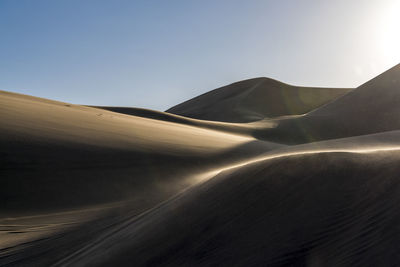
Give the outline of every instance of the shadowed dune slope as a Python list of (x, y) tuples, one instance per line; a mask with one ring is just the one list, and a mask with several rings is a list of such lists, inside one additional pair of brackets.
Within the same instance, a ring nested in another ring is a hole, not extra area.
[(196, 174), (209, 168), (257, 154), (280, 146), (272, 143), (256, 141), (252, 138), (175, 123), (119, 114), (103, 110), (10, 93), (2, 91), (0, 95), (0, 126), (1, 166), (0, 193), (2, 200), (0, 215), (40, 212), (76, 207), (125, 199), (149, 200), (153, 197), (159, 200), (196, 182)]
[[(115, 216), (92, 237), (77, 244), (73, 242), (88, 226), (83, 225), (82, 230), (59, 237), (50, 238), (42, 242), (35, 242), (11, 254), (0, 263), (23, 266), (56, 264), (76, 266), (127, 266), (284, 266), (396, 266), (400, 261), (398, 254), (400, 239), (398, 228), (400, 217), (397, 211), (400, 200), (400, 182), (398, 178), (400, 155), (400, 131), (326, 141), (277, 149), (239, 164), (228, 164), (221, 168), (221, 173), (138, 216), (127, 212)], [(105, 224), (98, 220), (96, 226)]]
[(400, 153), (396, 151), (378, 151), (366, 153), (333, 152), (296, 155), (269, 159), (226, 171), (205, 183), (195, 187), (172, 200), (129, 222), (111, 229), (98, 242), (63, 259), (59, 263), (75, 265), (105, 266), (109, 265), (162, 266), (395, 266), (400, 263), (398, 251), (400, 244), (400, 233), (398, 229), (400, 218), (397, 208), (400, 203), (400, 182), (398, 178)]
[(360, 86), (344, 96), (301, 117), (284, 119), (277, 121), (278, 126), (270, 130), (260, 131), (254, 135), (260, 138), (287, 143), (299, 143), (367, 134), (400, 129), (400, 65), (397, 65), (373, 79)]
[(268, 78), (255, 78), (234, 83), (211, 91), (170, 108), (166, 112), (204, 120), (234, 122), (247, 122), (260, 120), (266, 118), (278, 117), (280, 116), (304, 114), (349, 92), (352, 89), (321, 88), (303, 87), (293, 86)]
[[(258, 163), (220, 175), (191, 194), (154, 213), (131, 246), (127, 246), (127, 250), (119, 249), (115, 258), (111, 258), (110, 262), (126, 263), (136, 261), (140, 264), (171, 266), (181, 265), (200, 266), (208, 265), (223, 266), (394, 266), (400, 263), (398, 251), (400, 244), (400, 233), (398, 229), (400, 218), (397, 208), (400, 203), (399, 152), (386, 152), (369, 154), (333, 153), (298, 156)], [(162, 231), (158, 226), (163, 225)]]

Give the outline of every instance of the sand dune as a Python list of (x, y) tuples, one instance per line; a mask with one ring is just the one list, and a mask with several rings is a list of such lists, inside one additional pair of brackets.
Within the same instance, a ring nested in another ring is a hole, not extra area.
[[(72, 249), (68, 254), (56, 247), (45, 251), (46, 257), (37, 257), (33, 262), (42, 265), (53, 263), (72, 265), (116, 265), (161, 266), (233, 265), (238, 266), (260, 265), (275, 266), (301, 266), (313, 264), (343, 266), (386, 266), (392, 260), (397, 260), (397, 249), (389, 244), (399, 239), (396, 226), (400, 217), (394, 215), (399, 201), (398, 162), (400, 155), (400, 132), (390, 132), (377, 135), (350, 138), (297, 146), (291, 149), (281, 148), (239, 165), (226, 165), (223, 172), (140, 215), (124, 214), (116, 217), (117, 224), (100, 230), (94, 237), (73, 248), (69, 245), (77, 234), (72, 232), (63, 241), (59, 240), (60, 246)], [(20, 258), (23, 252), (14, 255), (7, 260), (21, 264), (32, 264), (32, 257)], [(43, 249), (55, 240), (30, 246), (30, 253), (43, 253)]]
[(263, 131), (258, 131), (256, 135), (259, 138), (291, 144), (338, 138), (375, 133), (400, 129), (400, 122), (398, 118), (400, 111), (400, 65), (398, 65), (360, 86), (351, 92), (331, 103), (317, 109), (301, 117), (284, 119), (277, 121), (278, 126), (274, 129)]
[(157, 209), (120, 229), (91, 249), (80, 253), (75, 260), (69, 259), (68, 263), (82, 262), (92, 264), (102, 263), (174, 266), (178, 265), (193, 266), (215, 265), (254, 266), (390, 266), (400, 260), (397, 246), (400, 236), (397, 226), (400, 218), (396, 208), (399, 203), (399, 183), (397, 179), (399, 151), (362, 154), (350, 153), (320, 153), (281, 158), (249, 165), (243, 168), (219, 175), (211, 181)]
[(255, 78), (231, 84), (211, 91), (168, 109), (167, 112), (193, 118), (215, 121), (236, 122), (247, 122), (288, 115), (299, 115), (310, 111), (339, 97), (351, 91), (351, 89), (337, 88), (317, 88), (293, 86), (268, 78)]
[[(276, 144), (258, 141), (253, 138), (174, 123), (124, 115), (102, 110), (15, 94), (2, 92), (0, 99), (1, 111), (0, 138), (3, 162), (0, 193), (4, 199), (0, 214), (50, 210), (124, 199), (128, 197), (141, 198), (140, 193), (144, 187), (152, 187), (160, 194), (162, 190), (174, 192), (190, 184), (190, 179), (174, 179), (188, 173), (193, 174), (224, 162), (235, 160), (280, 146)], [(175, 180), (174, 187), (167, 186), (169, 180)]]
[[(85, 222), (104, 216), (110, 212), (110, 206), (114, 211), (129, 205), (129, 212), (137, 214), (198, 182), (203, 172), (229, 162), (241, 160), (249, 156), (257, 155), (282, 145), (258, 141), (248, 136), (239, 135), (160, 120), (124, 115), (108, 111), (1, 91), (0, 96), (0, 140), (2, 151), (0, 190), (1, 199), (0, 216), (0, 251), (4, 248), (7, 255), (27, 242), (40, 240), (49, 235), (58, 236), (60, 232), (75, 228)], [(95, 212), (86, 212), (94, 208)]]
[(0, 183), (0, 266), (331, 266), (399, 266), (400, 216), (397, 208), (400, 204), (400, 128), (398, 124), (400, 64), (354, 90), (295, 87), (264, 78), (248, 80), (220, 88), (181, 104), (165, 112), (134, 108), (82, 106), (0, 91), (0, 144), (1, 148)]

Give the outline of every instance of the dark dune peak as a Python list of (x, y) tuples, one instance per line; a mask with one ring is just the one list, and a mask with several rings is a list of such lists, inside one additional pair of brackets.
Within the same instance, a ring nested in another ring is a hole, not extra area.
[(238, 82), (213, 90), (170, 108), (166, 112), (172, 113), (188, 117), (205, 120), (232, 122), (247, 122), (288, 115), (297, 115), (306, 113), (343, 95), (349, 92), (351, 89), (301, 87), (289, 85), (269, 78), (256, 78)]
[(323, 106), (301, 117), (284, 119), (279, 121), (278, 127), (270, 130), (260, 131), (256, 134), (259, 138), (263, 138), (286, 143), (301, 143), (322, 140), (369, 134), (400, 129), (400, 64), (399, 64), (355, 89), (347, 94), (330, 103)]
[(310, 116), (316, 116), (336, 113), (334, 114), (352, 114), (355, 116), (373, 117), (377, 111), (381, 111), (386, 114), (391, 114), (400, 111), (400, 63), (390, 69), (353, 90), (346, 95), (329, 104), (322, 107), (310, 113)]

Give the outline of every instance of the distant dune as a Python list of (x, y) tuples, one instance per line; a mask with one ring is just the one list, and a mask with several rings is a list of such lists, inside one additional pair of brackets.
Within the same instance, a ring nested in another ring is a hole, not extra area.
[(256, 133), (258, 138), (291, 144), (330, 139), (375, 133), (400, 129), (400, 122), (399, 118), (400, 110), (400, 65), (398, 65), (360, 86), (354, 90), (333, 102), (319, 108), (301, 117), (277, 120), (277, 127), (273, 129)]
[(339, 88), (324, 88), (302, 87), (289, 85), (269, 78), (256, 78), (234, 83), (211, 91), (168, 109), (167, 112), (193, 118), (205, 120), (231, 122), (248, 122), (288, 115), (298, 115), (306, 113), (343, 95), (351, 91), (351, 89)]
[(239, 82), (217, 89), (178, 105), (165, 112), (129, 107), (95, 107), (76, 105), (8, 92), (0, 91), (0, 266), (395, 266), (399, 266), (400, 224), (400, 129), (400, 64), (355, 89), (310, 88), (290, 86), (271, 79), (259, 78)]

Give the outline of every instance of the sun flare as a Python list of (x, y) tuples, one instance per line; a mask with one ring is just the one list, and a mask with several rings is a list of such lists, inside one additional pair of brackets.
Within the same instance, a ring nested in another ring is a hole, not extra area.
[(387, 6), (382, 15), (382, 23), (379, 30), (382, 35), (380, 39), (381, 41), (381, 47), (384, 57), (388, 60), (392, 61), (396, 61), (396, 62), (400, 60), (400, 20), (400, 2), (394, 1), (392, 4)]

